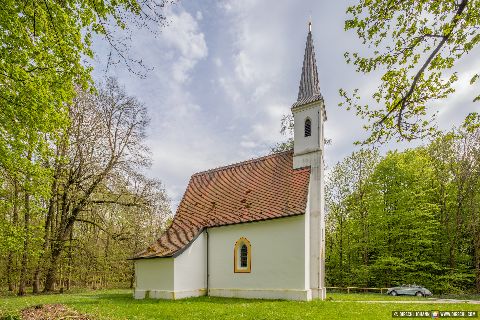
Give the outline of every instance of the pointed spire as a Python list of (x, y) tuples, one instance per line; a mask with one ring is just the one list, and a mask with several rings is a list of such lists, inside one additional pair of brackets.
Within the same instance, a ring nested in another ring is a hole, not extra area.
[(312, 102), (323, 99), (320, 92), (318, 76), (315, 55), (312, 37), (311, 26), (311, 22), (309, 22), (308, 27), (308, 32), (303, 65), (299, 88), (298, 98), (296, 103), (292, 107), (292, 108)]

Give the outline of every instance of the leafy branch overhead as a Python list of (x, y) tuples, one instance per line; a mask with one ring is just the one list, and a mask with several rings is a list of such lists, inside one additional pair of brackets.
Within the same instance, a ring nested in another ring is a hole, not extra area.
[(68, 112), (66, 106), (75, 96), (75, 84), (85, 88), (92, 85), (90, 74), (92, 69), (87, 62), (94, 57), (92, 41), (94, 37), (104, 38), (110, 46), (109, 64), (120, 62), (125, 63), (131, 72), (143, 75), (139, 70), (146, 68), (141, 61), (128, 56), (128, 32), (122, 32), (131, 27), (144, 27), (154, 31), (166, 23), (163, 9), (170, 0), (100, 0), (96, 1), (78, 0), (51, 0), (29, 1), (5, 0), (1, 4), (0, 26), (0, 130), (5, 133), (0, 140), (0, 164), (7, 167), (15, 166), (25, 149), (33, 149), (34, 144), (42, 151), (48, 150), (45, 135), (54, 135), (68, 126)]
[[(380, 84), (372, 97), (377, 106), (361, 105), (358, 89), (349, 94), (341, 88), (340, 93), (344, 100), (340, 105), (355, 110), (357, 115), (369, 122), (364, 127), (371, 133), (363, 144), (381, 143), (393, 138), (409, 140), (426, 137), (436, 132), (435, 115), (428, 111), (434, 101), (446, 98), (455, 91), (454, 84), (459, 78), (454, 64), (459, 61), (467, 54), (477, 47), (480, 40), (480, 0), (444, 1), (411, 0), (403, 1), (362, 0), (357, 4), (346, 9), (351, 18), (345, 22), (345, 30), (355, 30), (357, 35), (368, 48), (374, 48), (373, 55), (365, 56), (358, 53), (345, 53), (346, 61), (355, 65), (358, 72), (368, 73), (380, 70), (383, 73)], [(471, 85), (475, 84), (480, 76), (475, 73), (470, 80)], [(472, 101), (480, 101), (479, 94)]]

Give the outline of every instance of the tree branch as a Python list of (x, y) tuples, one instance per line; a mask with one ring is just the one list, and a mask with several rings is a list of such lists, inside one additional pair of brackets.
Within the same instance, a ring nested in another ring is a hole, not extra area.
[(398, 111), (397, 120), (396, 125), (398, 129), (401, 136), (406, 138), (403, 133), (401, 123), (402, 125), (403, 113), (408, 103), (408, 99), (410, 98), (414, 91), (420, 78), (433, 59), (444, 45), (449, 39), (460, 18), (461, 15), (466, 7), (468, 0), (462, 0), (451, 22), (452, 27), (448, 34), (444, 35), (433, 35), (429, 34), (424, 36), (437, 37), (442, 39), (429, 56), (425, 62), (416, 74), (410, 87), (407, 93), (399, 100), (395, 104), (387, 114), (380, 120), (375, 124), (376, 126), (384, 123), (388, 117), (400, 107)]
[(75, 221), (86, 223), (93, 225), (97, 227), (101, 230), (107, 234), (109, 234), (103, 227), (96, 223), (92, 221), (83, 219), (75, 218)]

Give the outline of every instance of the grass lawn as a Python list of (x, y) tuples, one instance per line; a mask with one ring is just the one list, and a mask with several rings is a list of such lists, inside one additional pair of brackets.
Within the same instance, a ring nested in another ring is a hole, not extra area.
[[(390, 297), (378, 294), (347, 294), (333, 293), (328, 295), (328, 301), (301, 302), (285, 301), (271, 301), (202, 297), (175, 301), (157, 300), (134, 300), (130, 290), (107, 290), (76, 293), (44, 295), (32, 295), (24, 297), (9, 296), (0, 294), (0, 315), (17, 314), (24, 308), (39, 304), (62, 303), (78, 311), (92, 316), (96, 319), (223, 319), (392, 319), (392, 311), (396, 310), (409, 311), (429, 311), (433, 310), (448, 311), (471, 310), (480, 311), (480, 305), (464, 304), (442, 304), (438, 303), (424, 304), (414, 304), (414, 300), (426, 300), (422, 298)], [(378, 300), (402, 300), (407, 303), (398, 304), (383, 303)], [(404, 300), (413, 300), (411, 304)], [(360, 301), (375, 301), (369, 303)]]

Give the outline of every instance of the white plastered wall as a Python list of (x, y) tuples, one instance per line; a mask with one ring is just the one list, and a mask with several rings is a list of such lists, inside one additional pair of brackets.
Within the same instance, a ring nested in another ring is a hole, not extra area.
[[(309, 269), (309, 227), (307, 214), (258, 222), (248, 223), (212, 228), (208, 229), (209, 285), (209, 295), (216, 296), (250, 298), (305, 300), (311, 300)], [(135, 262), (136, 280), (135, 298), (139, 299), (146, 298), (147, 292), (150, 298), (177, 299), (207, 294), (207, 236), (205, 230), (193, 242), (188, 248), (175, 258), (140, 259)], [(251, 245), (251, 273), (234, 273), (234, 244), (242, 237), (248, 238)]]
[(141, 259), (135, 261), (135, 278), (136, 282), (134, 296), (137, 299), (142, 299), (148, 296), (152, 298), (171, 298), (171, 294), (168, 293), (174, 290), (174, 258), (156, 258), (154, 259)]
[[(309, 261), (310, 269), (310, 287), (313, 299), (325, 299), (326, 295), (325, 282), (325, 247), (324, 186), (324, 169), (323, 154), (324, 146), (323, 125), (325, 117), (323, 101), (316, 101), (316, 102), (302, 106), (292, 110), (294, 118), (294, 149), (293, 168), (299, 168), (309, 166), (311, 171), (307, 212), (310, 228), (309, 236), (310, 242), (309, 246), (310, 248)], [(311, 136), (307, 137), (304, 136), (304, 122), (308, 117), (311, 121)]]
[[(299, 107), (293, 112), (294, 120), (294, 155), (300, 155), (321, 150), (323, 144), (322, 141), (324, 139), (323, 135), (321, 107), (323, 105), (320, 101), (316, 103), (301, 107)], [(304, 136), (305, 128), (304, 124), (307, 118), (311, 120), (311, 134), (308, 138)], [(298, 164), (298, 167), (311, 165), (308, 163)]]
[[(306, 228), (305, 214), (299, 216), (276, 219), (266, 221), (233, 225), (209, 229), (209, 295), (215, 296), (253, 298), (306, 300), (311, 300), (311, 293), (309, 289), (308, 270), (305, 257), (307, 241), (305, 236)], [(242, 237), (248, 238), (251, 245), (251, 273), (234, 273), (234, 250), (235, 242)]]
[(176, 258), (163, 258), (141, 259), (135, 261), (135, 267), (136, 285), (134, 295), (136, 299), (142, 299), (147, 296), (151, 298), (174, 299), (205, 295), (206, 293), (206, 237), (204, 231)]
[(199, 235), (191, 245), (174, 260), (174, 281), (175, 299), (187, 297), (206, 295), (206, 236), (204, 231)]

